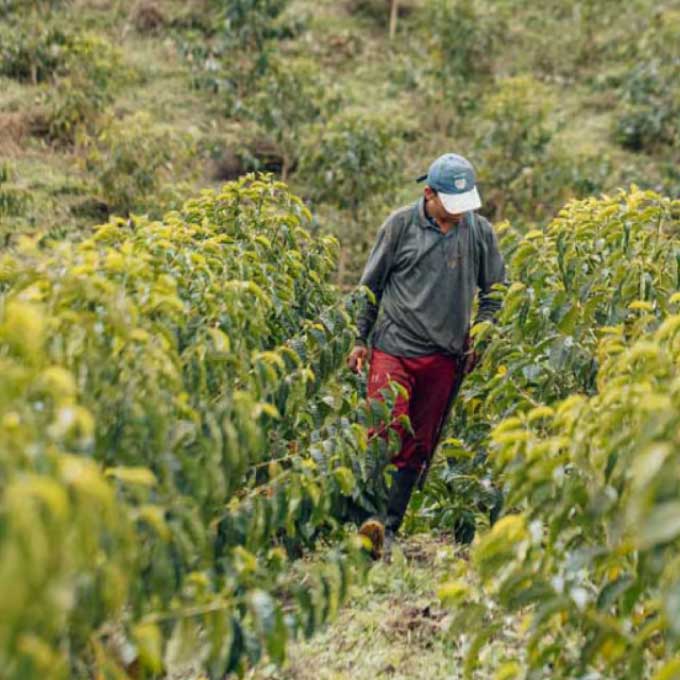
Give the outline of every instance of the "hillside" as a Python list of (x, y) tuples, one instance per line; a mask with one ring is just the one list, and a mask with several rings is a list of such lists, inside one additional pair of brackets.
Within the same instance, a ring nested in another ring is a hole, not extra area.
[[(0, 669), (9, 680), (164, 680), (436, 678), (471, 680), (671, 680), (680, 677), (680, 199), (680, 3), (600, 0), (400, 0), (391, 38), (388, 1), (376, 0), (0, 0), (0, 603)], [(424, 488), (415, 491), (391, 562), (374, 561), (355, 529), (363, 517), (384, 511), (389, 484), (386, 466), (399, 444), (391, 408), (405, 388), (392, 382), (381, 400), (367, 399), (366, 375), (346, 368), (365, 294), (354, 288), (379, 225), (391, 211), (423, 191), (414, 181), (443, 150), (463, 153), (475, 163), (484, 204), (507, 264), (507, 282), (492, 291), (503, 304), (495, 320), (472, 327), (472, 343), (483, 359), (465, 380)]]
[(546, 222), (569, 197), (595, 194), (633, 183), (673, 195), (678, 189), (677, 78), (679, 17), (677, 3), (634, 2), (624, 5), (606, 0), (545, 4), (540, 9), (523, 0), (402, 2), (394, 40), (387, 36), (387, 8), (381, 0), (236, 2), (223, 5), (217, 1), (90, 0), (6, 2), (1, 37), (0, 151), (4, 160), (0, 207), (3, 232), (77, 233), (113, 213), (148, 212), (157, 217), (203, 186), (215, 186), (250, 169), (281, 171), (314, 210), (321, 228), (337, 234), (345, 245), (341, 276), (348, 283), (356, 276), (372, 233), (394, 206), (414, 199), (419, 189), (412, 181), (441, 149), (454, 149), (474, 159), (480, 173), (486, 213), (496, 220), (511, 218), (516, 227)]

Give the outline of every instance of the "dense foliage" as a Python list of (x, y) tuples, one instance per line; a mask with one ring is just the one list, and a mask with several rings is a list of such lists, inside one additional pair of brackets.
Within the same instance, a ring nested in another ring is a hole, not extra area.
[[(650, 670), (667, 661), (669, 678), (677, 664), (679, 614), (673, 594), (677, 589), (677, 479), (672, 470), (677, 449), (677, 380), (680, 297), (680, 204), (636, 189), (613, 197), (569, 204), (545, 231), (533, 231), (521, 237), (504, 228), (504, 242), (511, 254), (511, 283), (496, 330), (484, 325), (472, 330), (487, 354), (483, 368), (468, 381), (456, 417), (457, 455), (488, 450), (488, 469), (478, 465), (441, 466), (439, 480), (450, 492), (467, 495), (460, 505), (479, 499), (491, 478), (505, 490), (508, 513), (473, 549), (473, 563), (485, 590), (477, 593), (466, 584), (451, 584), (444, 597), (462, 607), (454, 630), (475, 630), (470, 660), (502, 624), (497, 607), (526, 614), (530, 634), (527, 648), (515, 652), (511, 677), (540, 677), (547, 667), (554, 678), (573, 678), (594, 670), (607, 677), (649, 677)], [(439, 485), (433, 504), (443, 504)]]
[[(353, 341), (351, 298), (343, 302), (327, 282), (337, 261), (333, 238), (313, 238), (303, 229), (310, 217), (300, 201), (269, 180), (247, 179), (194, 199), (161, 221), (115, 219), (78, 244), (65, 242), (41, 249), (27, 239), (0, 259), (2, 538), (0, 542), (3, 594), (2, 658), (10, 678), (67, 677), (93, 668), (117, 678), (204, 669), (214, 678), (262, 659), (283, 660), (286, 639), (298, 630), (308, 635), (337, 611), (358, 564), (357, 544), (342, 539), (338, 522), (381, 507), (387, 444), (364, 429), (388, 420), (389, 403), (363, 404), (357, 384), (338, 372)], [(505, 225), (498, 228), (513, 280), (495, 328), (484, 323), (472, 330), (485, 361), (468, 380), (439, 463), (409, 522), (453, 527), (462, 541), (460, 520), (477, 506), (498, 513), (498, 487), (506, 494), (506, 515), (472, 547), (472, 564), (482, 590), (472, 585), (468, 562), (441, 592), (444, 600), (456, 606), (451, 629), (471, 636), (466, 673), (474, 674), (476, 654), (502, 625), (499, 608), (525, 614), (531, 632), (528, 646), (504, 653), (504, 677), (538, 677), (549, 666), (555, 678), (596, 671), (615, 678), (621, 669), (640, 679), (667, 661), (671, 670), (677, 645), (675, 597), (677, 552), (676, 403), (680, 258), (678, 203), (635, 189), (612, 197), (569, 204), (546, 230), (520, 235)], [(323, 538), (339, 543), (321, 566), (293, 566), (297, 555)]]
[(88, 239), (40, 250), (30, 240), (0, 258), (0, 426), (1, 514), (0, 557), (3, 604), (0, 656), (8, 678), (64, 677), (90, 666), (119, 678), (134, 664), (145, 678), (196, 660), (218, 678), (267, 652), (273, 660), (282, 660), (286, 635), (300, 629), (308, 634), (334, 613), (347, 590), (354, 549), (350, 543), (305, 577), (304, 586), (286, 582), (287, 559), (334, 528), (333, 516), (346, 516), (350, 505), (380, 503), (382, 440), (368, 440), (364, 427), (386, 416), (386, 404), (363, 407), (356, 390), (331, 382), (353, 340), (349, 314), (327, 282), (335, 264), (336, 243), (329, 237), (314, 239), (303, 229), (310, 217), (299, 201), (273, 182), (249, 179), (193, 200), (161, 222), (119, 219), (102, 226)]
[[(679, 675), (677, 438), (680, 232), (678, 196), (680, 14), (671, 4), (640, 0), (431, 0), (400, 2), (395, 34), (388, 40), (385, 0), (229, 0), (112, 2), (55, 0), (0, 0), (0, 457), (0, 663), (7, 678), (223, 676), (263, 660), (282, 661), (286, 639), (312, 632), (333, 616), (355, 574), (357, 547), (340, 525), (382, 505), (387, 444), (367, 434), (371, 426), (389, 419), (389, 403), (364, 403), (362, 380), (341, 370), (352, 339), (356, 297), (341, 298), (332, 282), (353, 287), (379, 225), (392, 210), (418, 197), (414, 180), (442, 150), (464, 152), (477, 167), (486, 214), (494, 221), (507, 258), (510, 283), (496, 327), (484, 324), (473, 332), (485, 360), (467, 380), (425, 489), (415, 494), (406, 531), (441, 529), (463, 543), (478, 538), (441, 595), (453, 606), (451, 632), (468, 658), (463, 673), (481, 678), (672, 678)], [(315, 218), (281, 183), (251, 177), (199, 195), (201, 188), (260, 168), (275, 168), (314, 209)], [(513, 647), (502, 647), (507, 622), (526, 633)], [(320, 567), (296, 559), (314, 546), (322, 551)], [(644, 188), (620, 192), (632, 180)]]

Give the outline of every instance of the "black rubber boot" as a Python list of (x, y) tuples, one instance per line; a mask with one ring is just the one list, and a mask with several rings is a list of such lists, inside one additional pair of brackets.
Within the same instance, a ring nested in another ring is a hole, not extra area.
[(420, 470), (404, 468), (395, 470), (392, 474), (392, 484), (389, 492), (385, 522), (385, 532), (383, 554), (386, 560), (390, 559), (391, 548), (404, 517), (414, 488), (421, 474)]

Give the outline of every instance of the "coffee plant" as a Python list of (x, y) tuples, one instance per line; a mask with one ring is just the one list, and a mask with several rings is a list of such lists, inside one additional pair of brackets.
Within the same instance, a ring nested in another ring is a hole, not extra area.
[(257, 81), (268, 72), (277, 59), (278, 49), (277, 41), (294, 37), (305, 29), (306, 17), (284, 16), (289, 4), (288, 0), (237, 0), (229, 2), (213, 0), (200, 19), (201, 31), (181, 32), (177, 37), (178, 48), (192, 67), (194, 87), (206, 88), (222, 94), (225, 100), (227, 114), (238, 113), (244, 98), (258, 91)]
[(125, 65), (122, 56), (122, 52), (103, 39), (95, 35), (86, 34), (76, 37), (69, 49), (65, 70), (45, 95), (45, 114), (47, 126), (47, 136), (53, 142), (64, 144), (71, 144), (77, 141), (78, 136), (86, 134), (96, 134), (103, 120), (105, 111), (113, 103), (115, 94), (122, 84), (132, 81), (136, 76), (135, 71)]
[(326, 88), (319, 71), (313, 63), (304, 61), (299, 63), (278, 61), (271, 65), (270, 70), (258, 83), (259, 87), (255, 95), (245, 102), (244, 106), (247, 113), (255, 122), (271, 136), (281, 150), (283, 158), (282, 179), (286, 179), (292, 167), (297, 161), (298, 150), (308, 126), (321, 119), (328, 105)]
[(225, 28), (225, 38), (233, 47), (246, 51), (252, 51), (260, 55), (263, 62), (260, 66), (265, 66), (266, 48), (272, 39), (280, 37), (276, 22), (288, 4), (288, 0), (236, 0), (228, 3), (219, 2), (220, 9), (223, 15)]
[[(553, 677), (566, 678), (595, 670), (607, 677), (643, 678), (659, 667), (658, 677), (673, 677), (677, 672), (678, 634), (677, 572), (678, 554), (677, 476), (672, 472), (678, 449), (677, 376), (680, 316), (670, 314), (657, 330), (643, 334), (627, 347), (615, 331), (605, 335), (597, 351), (603, 362), (598, 375), (598, 394), (592, 397), (574, 395), (554, 407), (540, 406), (521, 416), (503, 421), (492, 433), (492, 458), (507, 480), (510, 504), (528, 508), (520, 515), (509, 516), (481, 541), (473, 556), (481, 575), (502, 608), (533, 607), (528, 653), (530, 669), (552, 668)], [(679, 309), (680, 294), (669, 300)]]
[[(550, 670), (550, 677), (648, 677), (655, 668), (661, 677), (673, 677), (678, 650), (675, 564), (678, 558), (675, 475), (669, 474), (677, 447), (677, 379), (680, 297), (680, 203), (635, 188), (610, 198), (570, 203), (545, 231), (535, 230), (521, 237), (505, 226), (500, 229), (509, 260), (511, 280), (495, 330), (485, 323), (472, 330), (486, 357), (480, 370), (469, 377), (456, 411), (454, 459), (460, 464), (453, 472), (444, 463), (436, 478), (448, 483), (449, 493), (467, 493), (477, 502), (491, 479), (503, 488), (509, 512), (473, 548), (473, 564), (485, 592), (456, 581), (444, 592), (459, 608), (453, 630), (476, 630), (469, 658), (469, 678), (474, 670), (475, 656), (501, 626), (499, 610), (527, 613), (527, 645), (516, 658), (530, 679)], [(460, 468), (471, 450), (487, 452), (488, 462)]]
[(503, 19), (492, 12), (479, 12), (471, 0), (427, 0), (421, 20), (427, 55), (420, 58), (429, 65), (428, 77), (431, 82), (424, 93), (432, 120), (430, 124), (443, 131), (450, 131), (457, 116), (474, 108), (481, 83), (493, 77), (495, 45), (502, 35)]
[(95, 127), (100, 114), (112, 103), (114, 94), (120, 86), (136, 77), (134, 70), (125, 64), (122, 51), (97, 34), (67, 30), (56, 25), (38, 23), (30, 20), (0, 27), (0, 75), (35, 84), (46, 82), (51, 86), (40, 95), (42, 106), (39, 111), (39, 127), (51, 141), (71, 144), (82, 129)]
[(548, 175), (554, 163), (549, 160), (549, 147), (554, 131), (548, 121), (551, 107), (550, 98), (539, 83), (528, 77), (515, 77), (501, 82), (494, 92), (484, 99), (481, 105), (480, 122), (476, 127), (474, 135), (476, 152), (479, 156), (480, 182), (489, 188), (484, 195), (487, 210), (493, 210), (497, 219), (516, 216), (528, 204), (535, 208), (537, 203), (546, 201), (546, 192), (559, 191), (559, 185)]
[(93, 33), (69, 31), (58, 26), (23, 20), (16, 24), (8, 24), (0, 29), (0, 74), (14, 79), (36, 83), (50, 80), (80, 72), (86, 75), (92, 86), (104, 89), (127, 76), (121, 51), (101, 37)]
[(326, 125), (318, 129), (305, 150), (301, 173), (311, 188), (313, 197), (318, 201), (333, 204), (339, 208), (349, 210), (353, 219), (358, 221), (361, 217), (362, 208), (369, 205), (373, 199), (393, 191), (399, 175), (399, 145), (406, 133), (406, 126), (397, 121), (378, 116), (368, 117), (353, 113), (336, 116)]
[(616, 139), (625, 147), (632, 150), (651, 152), (657, 149), (676, 148), (680, 145), (680, 95), (675, 74), (680, 66), (680, 17), (676, 14), (669, 12), (659, 16), (657, 20), (639, 40), (634, 54), (635, 62), (632, 68), (627, 69), (617, 84), (622, 111), (616, 122), (615, 133)]
[[(84, 165), (96, 181), (99, 196), (109, 207), (110, 211), (125, 215), (133, 211), (152, 211), (154, 216), (160, 217), (161, 209), (182, 203), (178, 198), (181, 194), (181, 179), (187, 180), (191, 175), (191, 161), (193, 142), (189, 135), (181, 135), (168, 128), (153, 124), (149, 115), (142, 112), (120, 120), (111, 120), (102, 125), (97, 137), (84, 140), (86, 152)], [(168, 182), (170, 177), (174, 179), (173, 183)]]
[(376, 215), (383, 211), (386, 200), (393, 195), (400, 178), (400, 160), (399, 153), (403, 140), (409, 133), (409, 125), (397, 119), (388, 119), (384, 116), (366, 116), (354, 113), (335, 115), (327, 125), (318, 126), (303, 149), (299, 175), (309, 188), (310, 195), (319, 203), (329, 204), (339, 211), (335, 219), (337, 232), (345, 235), (339, 270), (340, 282), (355, 281), (361, 272), (356, 269), (364, 264), (376, 225)]
[(5, 76), (22, 81), (40, 82), (46, 80), (63, 67), (66, 57), (65, 53), (69, 42), (69, 38), (66, 33), (58, 29), (41, 27), (40, 30), (31, 32), (22, 26), (17, 27), (8, 24), (0, 28), (0, 73)]
[(0, 654), (6, 678), (79, 677), (93, 672), (112, 677), (154, 677), (196, 661), (210, 677), (221, 678), (264, 656), (281, 662), (287, 637), (299, 631), (308, 635), (337, 611), (355, 571), (357, 546), (350, 540), (327, 554), (323, 565), (290, 573), (288, 566), (301, 549), (336, 531), (338, 519), (350, 516), (352, 508), (377, 509), (384, 498), (383, 463), (390, 442), (366, 435), (367, 429), (389, 419), (389, 402), (363, 403), (355, 384), (334, 380), (353, 341), (352, 299), (340, 300), (328, 280), (335, 265), (337, 243), (330, 237), (312, 238), (305, 229), (310, 217), (303, 204), (280, 184), (250, 176), (217, 192), (207, 191), (158, 223), (142, 218), (112, 220), (78, 243), (64, 241), (41, 249), (29, 238), (0, 257), (0, 443), (1, 504), (0, 565), (3, 602)]
[(35, 13), (60, 9), (68, 5), (71, 0), (0, 0), (0, 16), (6, 15), (10, 15), (14, 13)]

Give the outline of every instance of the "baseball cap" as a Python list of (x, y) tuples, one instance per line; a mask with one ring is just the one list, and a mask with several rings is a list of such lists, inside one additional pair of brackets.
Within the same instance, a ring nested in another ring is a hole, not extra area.
[(417, 178), (418, 182), (424, 181), (437, 192), (446, 211), (452, 214), (456, 214), (479, 209), (481, 205), (481, 199), (476, 184), (476, 179), (474, 169), (468, 160), (458, 154), (448, 153), (439, 157), (431, 164), (427, 174)]

